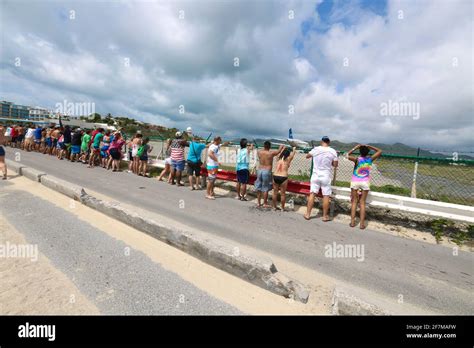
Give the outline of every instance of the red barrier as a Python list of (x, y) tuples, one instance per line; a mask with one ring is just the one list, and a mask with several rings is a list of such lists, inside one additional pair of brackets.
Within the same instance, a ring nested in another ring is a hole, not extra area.
[[(309, 195), (310, 191), (310, 182), (305, 182), (297, 181), (289, 179), (287, 187), (287, 192), (301, 194)], [(222, 170), (218, 170), (217, 179), (228, 181), (237, 182), (237, 177), (236, 172), (232, 171)], [(249, 184), (253, 186), (256, 180), (256, 175), (251, 174), (249, 178)], [(207, 171), (204, 167), (201, 171), (202, 175), (207, 176)], [(322, 198), (321, 190), (320, 190), (317, 196)]]

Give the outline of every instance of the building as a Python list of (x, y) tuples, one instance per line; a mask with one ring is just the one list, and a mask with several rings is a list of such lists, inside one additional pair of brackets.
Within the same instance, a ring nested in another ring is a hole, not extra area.
[(37, 106), (35, 107), (31, 107), (29, 110), (29, 120), (34, 121), (47, 121), (52, 113), (50, 110)]
[(29, 108), (28, 106), (18, 105), (11, 102), (6, 101), (2, 101), (1, 104), (1, 118), (12, 119), (24, 120), (28, 120), (29, 118)]
[(0, 123), (7, 124), (14, 124), (29, 123), (33, 124), (46, 125), (50, 124), (49, 117), (49, 111), (46, 109), (38, 107), (33, 108), (28, 106), (18, 105), (11, 102), (5, 101), (0, 101)]

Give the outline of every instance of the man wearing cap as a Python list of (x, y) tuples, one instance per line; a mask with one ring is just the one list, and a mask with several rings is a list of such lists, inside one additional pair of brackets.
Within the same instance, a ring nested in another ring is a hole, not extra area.
[[(185, 160), (184, 156), (185, 152), (185, 146), (189, 145), (187, 141), (183, 137), (182, 132), (178, 131), (175, 134), (175, 139), (173, 139), (170, 145), (171, 151), (171, 183), (172, 185), (176, 184), (178, 186), (185, 186), (181, 182), (182, 171), (184, 170), (185, 166)], [(176, 183), (174, 182), (176, 178)]]
[(322, 220), (325, 222), (329, 221), (329, 197), (332, 193), (331, 186), (333, 168), (337, 167), (338, 163), (337, 152), (329, 146), (331, 140), (326, 136), (324, 136), (321, 141), (321, 145), (313, 148), (306, 156), (306, 158), (313, 158), (313, 170), (311, 178), (310, 193), (307, 205), (307, 211), (304, 217), (306, 220), (310, 220), (311, 213), (314, 203), (315, 196), (319, 191), (321, 189), (323, 197), (323, 216)]

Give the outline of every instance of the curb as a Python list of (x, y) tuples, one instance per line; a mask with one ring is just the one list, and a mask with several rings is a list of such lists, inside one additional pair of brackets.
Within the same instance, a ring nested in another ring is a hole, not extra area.
[(333, 292), (332, 305), (332, 315), (392, 315), (389, 311), (383, 309), (373, 304), (367, 302), (353, 295), (348, 294), (343, 288), (336, 287)]
[(217, 268), (274, 293), (306, 304), (309, 297), (309, 290), (302, 284), (290, 278), (278, 271), (272, 260), (266, 257), (242, 253), (231, 244), (218, 240), (211, 240), (171, 226), (167, 226), (154, 220), (145, 214), (140, 214), (123, 207), (117, 202), (104, 201), (89, 194), (81, 187), (33, 169), (28, 167), (21, 166), (9, 160), (6, 160), (8, 166), (19, 174), (24, 176), (81, 203), (139, 230), (155, 238), (181, 250)]

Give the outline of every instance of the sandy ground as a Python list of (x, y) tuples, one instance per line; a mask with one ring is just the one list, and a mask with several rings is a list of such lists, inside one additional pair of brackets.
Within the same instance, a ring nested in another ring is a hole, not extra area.
[[(87, 207), (24, 177), (15, 177), (9, 182), (15, 184), (5, 189), (25, 190), (51, 202), (61, 208), (65, 207), (79, 219), (89, 222), (95, 227), (130, 246), (132, 251), (139, 250), (146, 254), (150, 259), (178, 275), (209, 294), (249, 314), (330, 314), (332, 293), (335, 284), (332, 279), (302, 267), (273, 258), (281, 271), (286, 271), (305, 283), (311, 288), (310, 299), (306, 305), (290, 299), (286, 299), (215, 268), (183, 252), (107, 216)], [(24, 265), (25, 269), (22, 273), (15, 271), (14, 265), (2, 265), (1, 270), (7, 270), (10, 277), (15, 277), (17, 285), (32, 277), (36, 279), (37, 287), (44, 283), (42, 293), (29, 282), (24, 288), (25, 293), (20, 297), (16, 291), (12, 291), (14, 281), (9, 281), (8, 285), (0, 284), (0, 303), (9, 303), (8, 310), (2, 308), (1, 313), (50, 313), (54, 310), (70, 314), (93, 313), (91, 306), (83, 306), (84, 312), (76, 312), (79, 295), (76, 298), (76, 306), (68, 305), (70, 294), (78, 293), (72, 283), (61, 274), (61, 285), (72, 287), (63, 293), (65, 303), (57, 308), (47, 305), (53, 298), (57, 303), (59, 285), (49, 284), (52, 272), (60, 273), (50, 265), (48, 271), (31, 268), (36, 266)], [(48, 299), (44, 306), (39, 305), (37, 299), (40, 294)], [(3, 228), (3, 237), (12, 226)], [(25, 260), (9, 261), (7, 262), (25, 262)], [(41, 260), (47, 262), (43, 256)]]
[[(37, 315), (41, 314), (48, 315), (81, 314), (99, 314), (98, 309), (82, 295), (71, 280), (64, 274), (55, 268), (43, 254), (39, 253), (36, 262), (33, 258), (17, 257), (0, 257), (0, 315)], [(4, 245), (8, 242), (12, 245), (23, 245), (27, 243), (21, 234), (0, 215), (0, 244)]]

